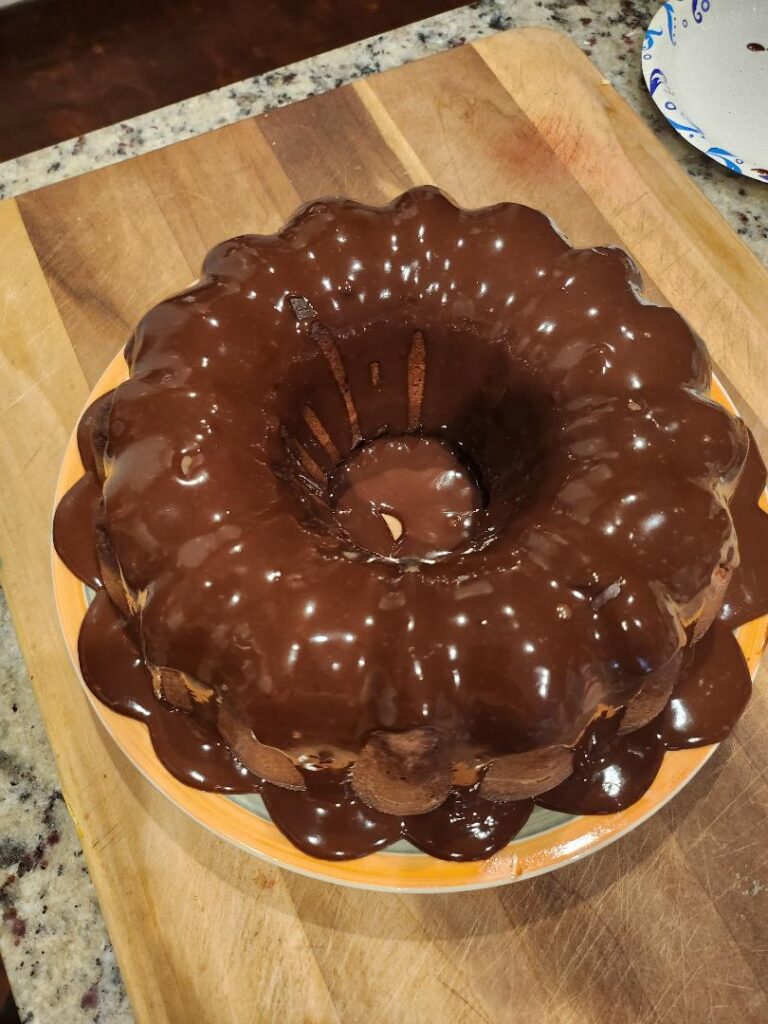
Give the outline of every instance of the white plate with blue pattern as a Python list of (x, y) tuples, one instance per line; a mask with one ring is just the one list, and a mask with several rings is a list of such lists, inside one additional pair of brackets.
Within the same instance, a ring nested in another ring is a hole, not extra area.
[(669, 0), (659, 9), (649, 25), (643, 45), (642, 64), (645, 81), (651, 96), (671, 126), (689, 143), (731, 171), (768, 183), (768, 0)]

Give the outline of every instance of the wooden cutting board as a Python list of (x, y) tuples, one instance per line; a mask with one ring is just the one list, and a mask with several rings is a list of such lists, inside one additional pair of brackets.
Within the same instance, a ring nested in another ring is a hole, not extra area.
[(435, 182), (464, 206), (514, 199), (547, 211), (578, 246), (620, 242), (642, 263), (650, 294), (677, 307), (702, 335), (763, 441), (768, 413), (768, 275), (647, 129), (572, 43), (548, 30), (508, 32), (193, 140), (46, 189), (0, 205), (1, 360), (0, 439), (2, 575), (45, 722), (137, 1019), (148, 1024), (384, 1024), (556, 1024), (765, 1022), (768, 1017), (768, 678), (733, 736), (685, 791), (641, 829), (581, 864), (520, 885), (468, 895), (398, 897), (350, 891), (275, 870), (214, 838), (160, 798), (99, 731), (66, 656), (56, 622), (50, 579), (49, 526), (54, 484), (63, 446), (92, 385), (147, 306), (194, 280), (206, 249), (231, 234), (274, 231), (300, 201), (335, 192), (381, 204), (414, 183)]

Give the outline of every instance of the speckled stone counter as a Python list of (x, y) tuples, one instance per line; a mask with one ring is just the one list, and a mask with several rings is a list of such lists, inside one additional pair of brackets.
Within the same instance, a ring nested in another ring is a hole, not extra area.
[[(762, 260), (768, 264), (768, 210), (766, 186), (733, 175), (685, 144), (663, 121), (642, 85), (639, 54), (646, 26), (657, 5), (656, 0), (506, 0), (484, 1), (201, 96), (0, 165), (0, 196), (10, 196), (140, 154), (338, 86), (353, 80), (512, 26), (551, 26), (571, 35), (630, 104), (644, 117), (713, 203)], [(122, 1024), (132, 1018), (76, 835), (60, 796), (54, 763), (33, 698), (4, 599), (0, 591), (0, 852), (0, 947), (24, 1022), (98, 1021)]]
[(0, 911), (3, 923), (0, 933), (0, 948), (24, 1024), (34, 1021), (49, 1024), (99, 1020), (113, 1024), (128, 1024), (132, 1018), (73, 823), (62, 800), (54, 762), (23, 663), (5, 599), (0, 590), (0, 849)]
[(646, 93), (640, 70), (640, 51), (646, 27), (659, 4), (654, 0), (483, 0), (481, 2), (204, 94), (0, 165), (0, 198), (24, 192), (197, 135), (210, 130), (328, 90), (345, 83), (514, 26), (549, 26), (565, 32), (581, 46), (619, 92), (649, 123), (711, 201), (764, 262), (768, 263), (768, 208), (765, 185), (736, 176), (689, 146), (670, 129)]

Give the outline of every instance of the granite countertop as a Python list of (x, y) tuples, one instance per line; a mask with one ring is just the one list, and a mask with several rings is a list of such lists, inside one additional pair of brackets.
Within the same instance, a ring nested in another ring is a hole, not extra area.
[[(713, 203), (758, 256), (768, 264), (768, 207), (764, 185), (731, 174), (683, 142), (666, 124), (647, 95), (640, 74), (640, 50), (646, 25), (658, 5), (656, 0), (485, 0), (471, 5), (191, 99), (0, 165), (0, 198), (13, 196), (207, 131), (494, 32), (517, 26), (547, 26), (560, 29), (574, 39), (625, 99), (640, 113)], [(53, 761), (3, 596), (0, 590), (0, 782), (4, 796), (0, 809), (0, 948), (24, 1024), (65, 1020), (69, 1024), (97, 1020), (125, 1024), (133, 1019), (75, 830), (62, 801)]]

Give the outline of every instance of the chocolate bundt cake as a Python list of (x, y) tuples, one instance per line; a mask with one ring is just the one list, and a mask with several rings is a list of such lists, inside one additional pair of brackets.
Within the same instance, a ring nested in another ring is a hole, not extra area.
[(765, 544), (767, 519), (756, 503), (766, 480), (762, 461), (742, 422), (708, 398), (711, 368), (702, 344), (675, 311), (642, 301), (638, 274), (627, 254), (615, 248), (572, 249), (542, 213), (514, 204), (462, 211), (433, 188), (418, 188), (380, 209), (341, 199), (310, 203), (278, 235), (236, 237), (209, 252), (200, 282), (148, 312), (125, 349), (129, 378), (86, 410), (78, 431), (85, 476), (59, 504), (54, 530), (58, 554), (96, 593), (81, 629), (80, 658), (85, 682), (109, 706), (147, 721), (159, 759), (189, 785), (228, 792), (261, 791), (275, 823), (300, 847), (320, 857), (358, 857), (404, 836), (435, 856), (462, 860), (489, 856), (519, 831), (534, 803), (574, 813), (614, 812), (637, 799), (651, 785), (667, 747), (710, 743), (725, 736), (750, 696), (750, 676), (732, 629), (768, 610), (768, 575), (740, 565), (740, 548)]

